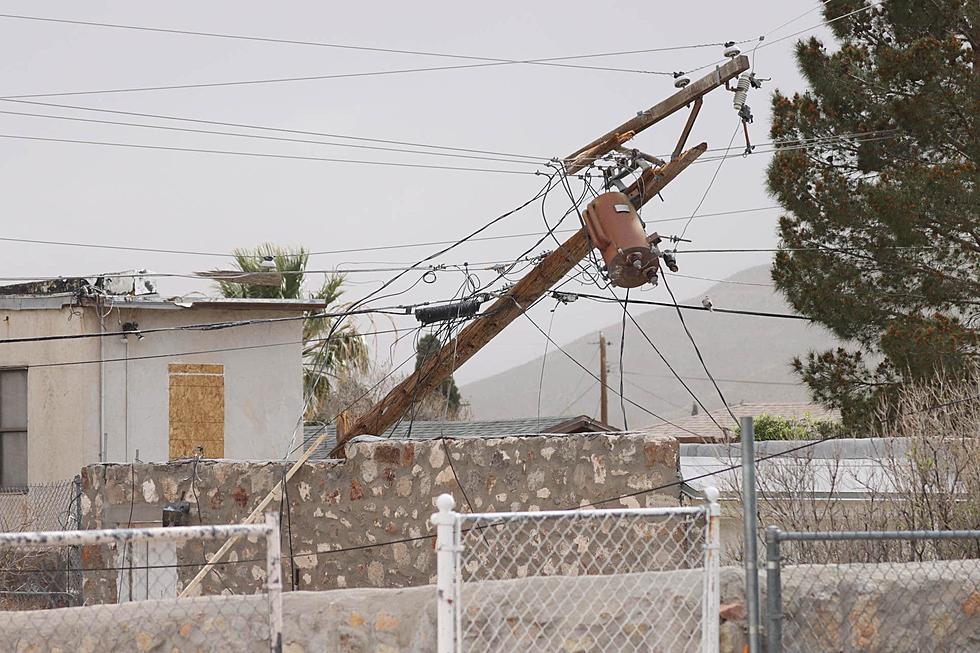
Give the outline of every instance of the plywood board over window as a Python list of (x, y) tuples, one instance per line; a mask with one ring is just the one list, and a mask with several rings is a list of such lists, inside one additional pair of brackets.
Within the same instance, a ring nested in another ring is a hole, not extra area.
[(224, 421), (225, 412), (224, 389), (224, 366), (219, 364), (176, 364), (169, 364), (169, 455), (170, 459), (194, 456), (201, 449), (205, 458), (224, 458)]

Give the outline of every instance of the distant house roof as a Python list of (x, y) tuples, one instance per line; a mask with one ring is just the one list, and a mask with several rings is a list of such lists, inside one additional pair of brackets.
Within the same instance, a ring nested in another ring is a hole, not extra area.
[[(904, 438), (863, 438), (859, 439), (835, 439), (799, 448), (810, 441), (758, 441), (754, 442), (759, 486), (769, 496), (787, 495), (812, 498), (851, 498), (866, 497), (872, 492), (889, 494), (896, 491), (889, 461), (904, 457), (908, 450), (908, 440)], [(688, 479), (681, 488), (689, 496), (701, 496), (706, 487), (713, 486), (719, 489), (723, 497), (732, 497), (739, 492), (741, 469), (730, 469), (742, 462), (740, 444), (681, 444), (679, 452), (681, 478)]]
[[(409, 439), (428, 440), (444, 437), (451, 438), (492, 438), (497, 437), (601, 432), (615, 432), (615, 428), (584, 415), (569, 417), (548, 417), (485, 421), (417, 421), (410, 423), (404, 420), (380, 435), (386, 439), (401, 440)], [(326, 459), (336, 445), (336, 429), (335, 425), (307, 424), (304, 428), (304, 449), (325, 431), (327, 435), (325, 440), (312, 455), (311, 459)]]
[(269, 310), (302, 311), (322, 310), (329, 304), (325, 301), (312, 299), (242, 298), (211, 297), (196, 295), (165, 297), (157, 294), (152, 272), (144, 271), (130, 271), (123, 273), (108, 273), (104, 275), (84, 278), (70, 277), (32, 281), (0, 286), (0, 308), (11, 310), (46, 309), (56, 309), (70, 305), (92, 305), (98, 300), (101, 304), (136, 309), (188, 309), (215, 308), (245, 310)]
[[(709, 412), (673, 419), (673, 424), (661, 424), (644, 429), (651, 434), (672, 436), (681, 442), (709, 442), (722, 441), (734, 435), (734, 425), (728, 411), (723, 407)], [(840, 416), (839, 411), (827, 409), (819, 404), (809, 403), (743, 403), (731, 406), (732, 412), (739, 418), (747, 416), (757, 417), (763, 414), (787, 418), (798, 419), (808, 415), (813, 419), (824, 420), (839, 420)], [(728, 432), (722, 434), (715, 422)]]

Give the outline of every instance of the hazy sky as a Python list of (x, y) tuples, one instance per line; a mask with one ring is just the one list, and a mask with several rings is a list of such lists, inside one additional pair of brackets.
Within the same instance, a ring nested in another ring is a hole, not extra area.
[[(670, 76), (518, 64), (443, 71), (189, 89), (70, 95), (80, 91), (340, 74), (470, 63), (465, 60), (146, 32), (0, 18), (2, 97), (63, 93), (35, 101), (543, 156), (563, 156), (675, 91)], [(536, 194), (544, 179), (533, 175), (418, 169), (45, 142), (0, 138), (0, 236), (220, 252), (267, 241), (326, 250), (450, 239), (461, 236)], [(815, 10), (766, 37), (769, 41), (821, 23), (815, 0), (756, 3), (708, 2), (389, 2), (376, 3), (236, 2), (1, 2), (2, 13), (511, 59), (554, 57), (754, 38), (811, 9)], [(276, 154), (534, 171), (534, 165), (406, 154), (0, 114), (0, 134)], [(228, 265), (224, 258), (1, 243), (3, 277), (70, 275), (137, 268), (178, 274)], [(763, 184), (768, 154), (727, 159), (699, 211), (705, 213), (772, 206)], [(693, 248), (773, 247), (778, 210), (695, 219), (687, 233)], [(754, 69), (774, 81), (748, 97), (756, 118), (750, 132), (755, 142), (767, 141), (770, 90), (800, 91), (802, 82), (792, 57), (793, 38), (757, 50)], [(456, 374), (460, 383), (483, 377), (540, 354), (545, 343), (534, 327), (521, 319)], [(656, 219), (691, 215), (717, 168), (717, 161), (693, 165), (644, 211), (644, 218), (663, 234), (678, 233), (684, 222), (657, 224)], [(688, 70), (720, 60), (722, 47), (576, 60), (569, 63), (652, 71)], [(709, 93), (689, 144), (704, 140), (713, 148), (725, 147), (738, 123), (729, 92)], [(558, 311), (551, 334), (559, 343), (620, 318), (616, 306), (579, 302)], [(768, 261), (770, 254), (691, 254), (680, 256), (681, 273), (712, 279)], [(315, 256), (312, 269), (375, 267), (417, 260), (437, 249), (427, 248)], [(509, 259), (533, 245), (534, 237), (467, 244), (439, 259), (448, 264)], [(0, 110), (209, 129), (203, 125), (2, 102)], [(670, 153), (687, 114), (682, 112), (641, 134), (634, 145), (654, 154)], [(433, 285), (421, 284), (394, 302), (447, 298), (460, 286), (462, 274), (446, 272)], [(539, 204), (498, 223), (488, 235), (544, 231)], [(348, 298), (360, 297), (391, 273), (351, 273)], [(207, 283), (162, 278), (162, 294), (209, 290)], [(696, 295), (711, 283), (676, 277), (671, 284), (679, 298)], [(568, 208), (568, 198), (556, 190), (546, 205), (552, 222)], [(532, 311), (532, 318), (547, 327), (551, 302)], [(217, 130), (290, 137), (279, 133), (211, 126)], [(641, 296), (666, 299), (663, 286)], [(419, 280), (413, 272), (397, 290)], [(414, 319), (405, 316), (396, 322), (410, 328)], [(826, 38), (827, 28), (807, 32)]]

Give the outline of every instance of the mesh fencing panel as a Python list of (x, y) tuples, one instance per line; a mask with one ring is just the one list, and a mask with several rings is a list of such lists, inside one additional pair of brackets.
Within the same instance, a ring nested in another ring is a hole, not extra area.
[(77, 515), (76, 506), (77, 491), (74, 481), (67, 481), (32, 485), (20, 488), (0, 488), (0, 532), (49, 531), (71, 529), (77, 527), (76, 519)]
[[(266, 581), (270, 563), (263, 526), (240, 527), (254, 555), (246, 560), (234, 555), (216, 565), (204, 581), (185, 598), (178, 596), (205, 564), (205, 548), (212, 553), (229, 535), (206, 526), (176, 529), (185, 532), (177, 539), (160, 533), (174, 529), (126, 529), (25, 534), (0, 536), (0, 640), (8, 643), (12, 650), (119, 650), (270, 651), (272, 638), (272, 607), (279, 594), (271, 595)], [(69, 538), (80, 534), (106, 533), (99, 541), (82, 545), (82, 567), (70, 570), (83, 589), (79, 594), (65, 593), (62, 600), (54, 600), (64, 576), (61, 536)], [(250, 578), (248, 594), (240, 590), (246, 585), (232, 580)]]
[(949, 537), (948, 531), (941, 538), (884, 539), (873, 533), (861, 534), (863, 538), (843, 541), (830, 538), (780, 542), (781, 555), (795, 561), (815, 555), (823, 564), (789, 566), (781, 575), (782, 651), (789, 653), (820, 651), (851, 651), (900, 653), (980, 651), (980, 531), (969, 537)]
[[(38, 608), (52, 608), (79, 604), (82, 578), (77, 572), (80, 566), (80, 548), (76, 546), (51, 546), (41, 550), (0, 548), (0, 604), (27, 605)], [(20, 488), (5, 488), (0, 491), (0, 533), (70, 530), (78, 527), (78, 502), (79, 489), (76, 481), (68, 481), (31, 485)], [(17, 574), (18, 569), (44, 569), (44, 574)]]
[(489, 651), (699, 651), (701, 639), (703, 577), (706, 525), (704, 513), (697, 509), (666, 509), (658, 514), (623, 511), (571, 511), (559, 513), (529, 513), (504, 518), (494, 515), (460, 515), (456, 529), (461, 547), (458, 558), (458, 629), (460, 650), (470, 653)]

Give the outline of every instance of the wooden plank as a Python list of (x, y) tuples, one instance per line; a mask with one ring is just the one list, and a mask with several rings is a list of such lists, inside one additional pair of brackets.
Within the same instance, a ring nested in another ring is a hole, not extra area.
[[(669, 97), (586, 145), (565, 158), (567, 174), (575, 174), (589, 165), (594, 158), (602, 156), (621, 144), (617, 142), (621, 135), (631, 132), (636, 134), (653, 125), (730, 80), (749, 69), (749, 61), (747, 56), (741, 55), (734, 58), (705, 76), (693, 82)], [(586, 151), (589, 156), (581, 157)]]
[[(457, 338), (447, 344), (435, 355), (429, 358), (419, 369), (396, 386), (367, 413), (357, 420), (346, 433), (347, 438), (362, 434), (382, 434), (411, 406), (413, 398), (426, 397), (446, 378), (535, 302), (545, 294), (587, 254), (590, 244), (585, 231), (580, 229), (485, 311), (483, 316), (474, 320), (461, 331)], [(703, 142), (661, 168), (647, 170), (626, 192), (638, 207), (652, 198), (708, 148)], [(339, 442), (334, 454), (342, 449), (343, 443)]]
[(671, 159), (675, 159), (681, 152), (686, 143), (703, 103), (703, 99), (699, 97), (695, 102), (693, 106), (681, 135), (671, 155)]

